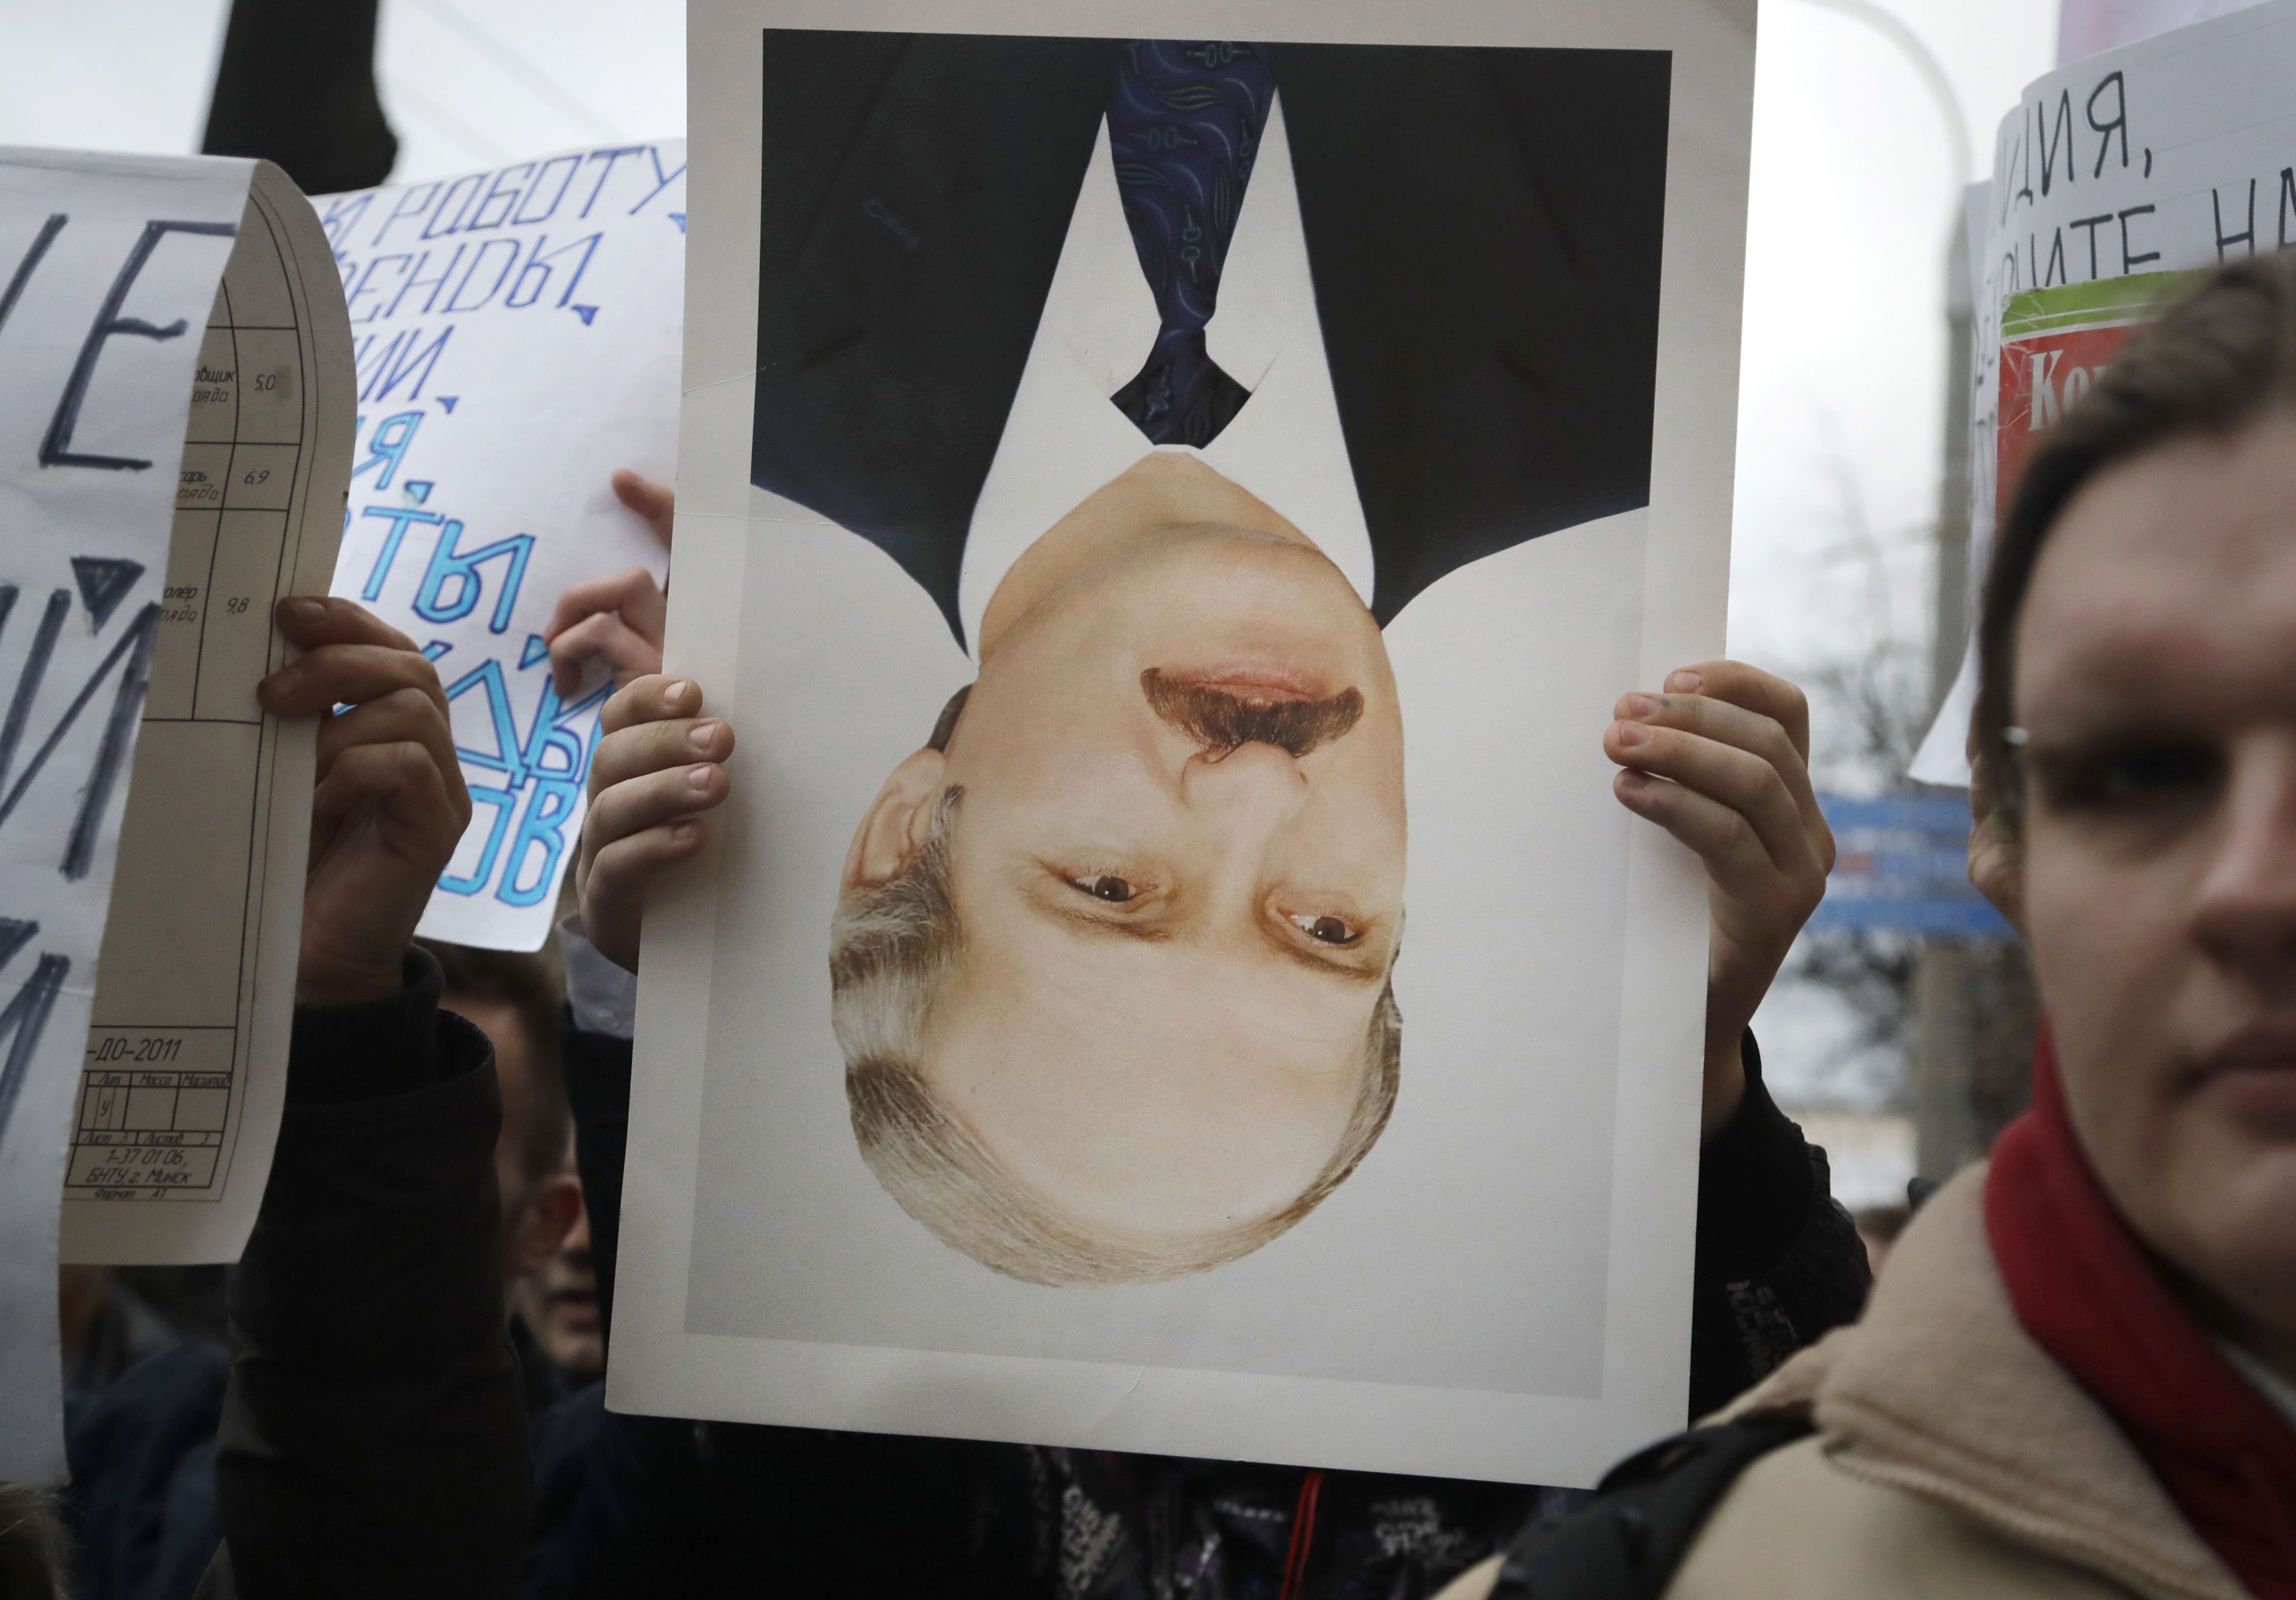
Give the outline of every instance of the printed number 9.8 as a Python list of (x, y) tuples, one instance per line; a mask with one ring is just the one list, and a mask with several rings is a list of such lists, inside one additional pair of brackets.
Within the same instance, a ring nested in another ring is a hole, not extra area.
[(226, 611), (230, 614), (236, 615), (243, 613), (248, 610), (250, 599), (247, 596), (232, 596), (226, 600)]
[(266, 481), (271, 473), (270, 469), (252, 469), (242, 477), (242, 483), (249, 485), (258, 485)]

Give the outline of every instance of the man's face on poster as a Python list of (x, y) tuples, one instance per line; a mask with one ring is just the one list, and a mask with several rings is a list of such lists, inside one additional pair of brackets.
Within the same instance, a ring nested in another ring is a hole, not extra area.
[[(1193, 1246), (1309, 1205), (1361, 1154), (1383, 1052), (1392, 1094), (1392, 1013), (1386, 984), (1402, 927), (1406, 833), (1401, 722), (1378, 627), (1338, 569), (1297, 533), (1210, 523), (1165, 523), (1077, 566), (996, 637), (943, 751), (920, 751), (896, 771), (857, 833), (844, 877), (848, 900), (935, 858), (955, 931), (914, 1023), (911, 1068), (975, 1156), (1078, 1238), (1128, 1241), (1152, 1262), (1169, 1246), (1169, 1270), (1112, 1270), (1109, 1277), (1173, 1276), (1252, 1247), (1227, 1248), (1187, 1266)], [(1109, 1281), (1051, 1268), (1038, 1281)]]

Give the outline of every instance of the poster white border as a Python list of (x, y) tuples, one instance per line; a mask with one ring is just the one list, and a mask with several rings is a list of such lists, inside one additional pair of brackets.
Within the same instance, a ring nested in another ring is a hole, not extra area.
[[(1620, 1456), (1685, 1422), (1706, 946), (1705, 888), (1693, 857), (1652, 829), (1636, 829), (1629, 849), (1601, 1395), (1595, 1399), (697, 1334), (685, 1329), (718, 898), (718, 843), (651, 902), (645, 930), (608, 1403), (615, 1410), (797, 1425), (913, 1432), (1556, 1484), (1587, 1484)], [(1723, 652), (1756, 11), (1754, 0), (1453, 0), (1404, 9), (1374, 0), (1176, 0), (1155, 12), (1157, 35), (1390, 44), (1663, 49), (1673, 53), (1658, 393), (1639, 659), (1642, 682)], [(737, 682), (747, 531), (760, 115), (755, 34), (762, 26), (1123, 37), (1140, 32), (1139, 9), (1100, 0), (697, 0), (688, 10), (690, 146), (686, 346), (668, 670), (714, 685)]]

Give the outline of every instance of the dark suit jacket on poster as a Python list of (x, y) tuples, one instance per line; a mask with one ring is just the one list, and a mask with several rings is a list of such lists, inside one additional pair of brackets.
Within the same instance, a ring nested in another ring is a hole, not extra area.
[[(1327, 359), (1376, 566), (1374, 611), (1382, 626), (1413, 596), (1456, 567), (1546, 533), (1648, 504), (1671, 56), (1662, 52), (1288, 45), (1264, 46), (1282, 99)], [(958, 633), (957, 587), (966, 531), (1020, 382), (1113, 83), (1122, 41), (768, 29), (765, 34), (758, 340), (751, 480), (871, 539), (926, 589)]]

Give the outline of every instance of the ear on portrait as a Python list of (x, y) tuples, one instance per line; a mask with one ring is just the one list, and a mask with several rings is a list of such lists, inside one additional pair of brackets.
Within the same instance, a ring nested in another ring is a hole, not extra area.
[(881, 789), (857, 831), (844, 866), (841, 887), (846, 890), (887, 882), (912, 865), (931, 833), (934, 808), (946, 785), (947, 758), (941, 751), (928, 748), (913, 752), (896, 767)]

